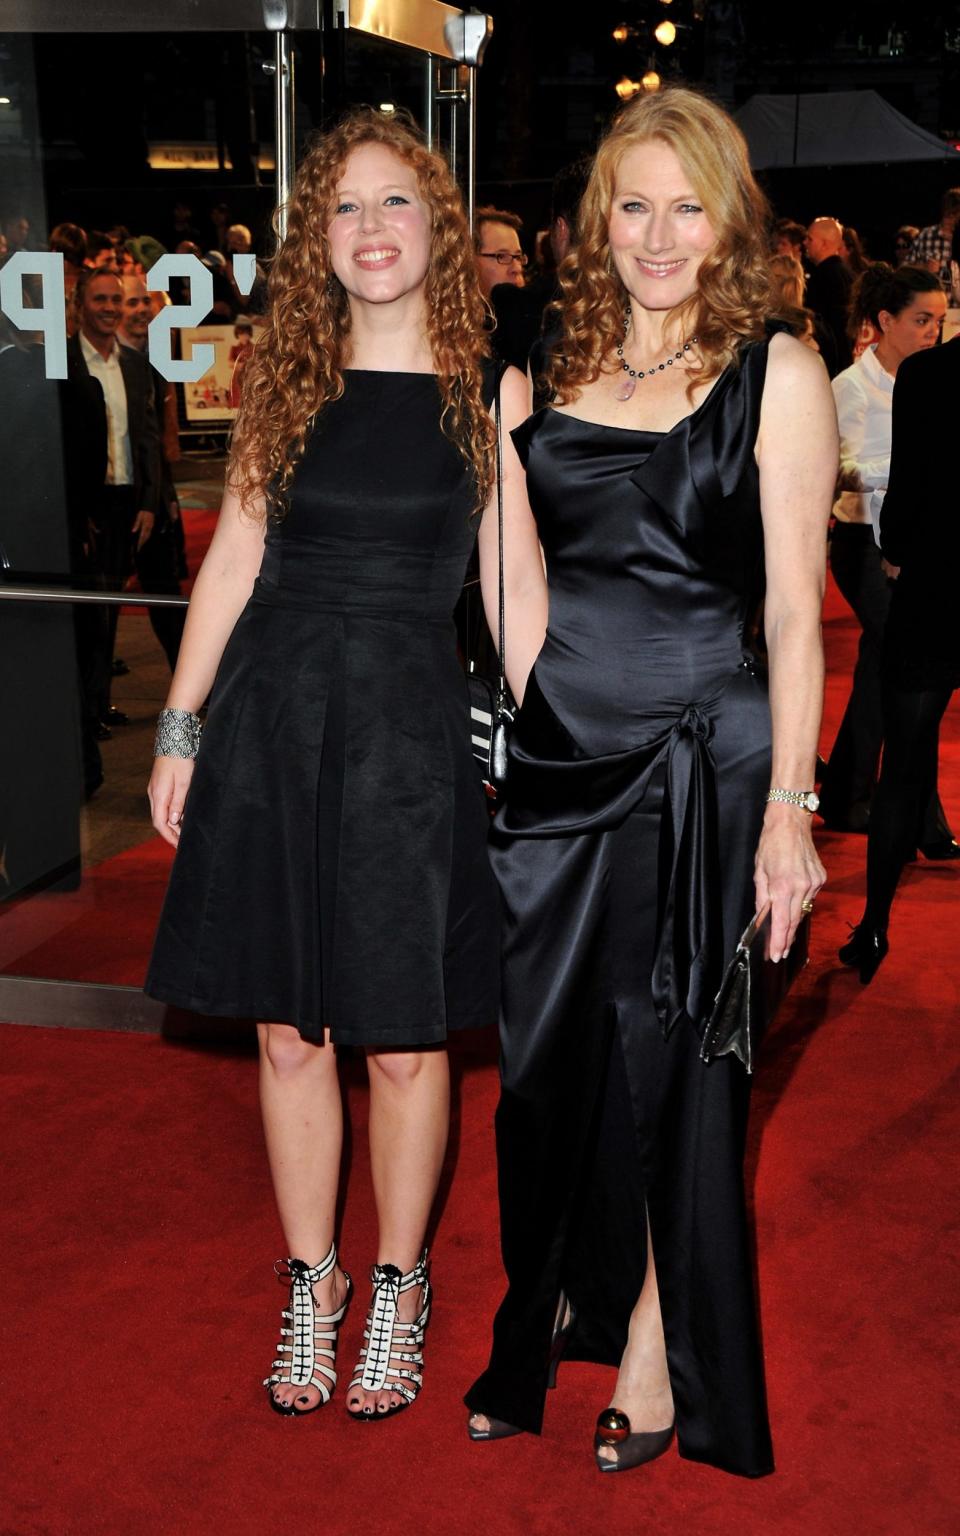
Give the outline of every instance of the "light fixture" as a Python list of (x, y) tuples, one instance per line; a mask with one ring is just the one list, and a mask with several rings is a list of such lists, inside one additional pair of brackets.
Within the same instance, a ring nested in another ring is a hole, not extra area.
[(6, 106), (11, 104), (11, 99), (7, 96), (0, 96), (0, 106)]
[(629, 101), (639, 93), (643, 87), (641, 83), (624, 76), (616, 84), (615, 89), (618, 96), (621, 100), (625, 102)]
[(646, 73), (643, 75), (641, 83), (643, 90), (649, 93), (655, 93), (660, 89), (661, 83), (661, 76), (653, 69), (648, 69)]
[(627, 24), (621, 23), (616, 26), (612, 33), (612, 39), (618, 43), (623, 43), (629, 40), (632, 30)]
[(676, 26), (669, 20), (663, 20), (654, 28), (654, 36), (659, 43), (663, 46), (668, 47), (675, 41), (677, 33)]
[(379, 104), (379, 111), (385, 115), (391, 115), (395, 113), (396, 109), (395, 103), (391, 101), (384, 101)]

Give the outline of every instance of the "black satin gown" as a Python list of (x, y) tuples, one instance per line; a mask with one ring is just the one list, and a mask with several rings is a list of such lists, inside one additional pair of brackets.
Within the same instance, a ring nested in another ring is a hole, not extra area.
[(285, 517), (269, 525), (260, 575), (225, 649), (210, 703), (146, 985), (152, 997), (199, 1012), (292, 1023), (304, 1038), (368, 1045), (406, 1047), (441, 1042), (449, 1029), (492, 1023), (497, 1016), (499, 981), (498, 898), (486, 851), (488, 819), (480, 777), (471, 753), (468, 698), (451, 619), (477, 529), (472, 480), (460, 451), (441, 431), (441, 394), (433, 375), (349, 370), (342, 398), (324, 408), (308, 438)]
[(736, 1057), (699, 1060), (700, 1036), (724, 966), (754, 909), (752, 870), (770, 772), (771, 728), (766, 686), (744, 648), (744, 622), (762, 588), (763, 544), (755, 445), (768, 350), (764, 341), (748, 346), (696, 411), (667, 434), (600, 426), (544, 407), (514, 433), (546, 558), (551, 618), (511, 740), (506, 800), (495, 825), (494, 864), (504, 902), (502, 1093), (497, 1119), (503, 1257), (510, 1287), (496, 1317), (491, 1364), (465, 1398), (470, 1407), (536, 1433), (541, 1429), (551, 1331), (562, 1291), (577, 1315), (567, 1356), (618, 1365), (646, 1268), (646, 1211), (652, 1234), (681, 1455), (752, 1477), (773, 1469), (742, 1178), (749, 1081)]

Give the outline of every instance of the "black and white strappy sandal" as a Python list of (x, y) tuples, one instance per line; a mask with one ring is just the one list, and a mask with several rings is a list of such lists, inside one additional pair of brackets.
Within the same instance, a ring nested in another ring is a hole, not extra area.
[[(425, 1250), (414, 1269), (405, 1274), (391, 1264), (375, 1265), (371, 1271), (373, 1294), (356, 1373), (348, 1390), (358, 1388), (367, 1393), (385, 1391), (399, 1396), (403, 1401), (378, 1412), (360, 1411), (347, 1407), (351, 1417), (360, 1421), (383, 1420), (405, 1410), (414, 1402), (422, 1386), (423, 1340), (431, 1309), (431, 1289), (428, 1276), (427, 1254)], [(397, 1316), (400, 1295), (416, 1286), (421, 1290), (421, 1309), (415, 1321), (405, 1322)]]
[[(336, 1246), (332, 1245), (321, 1264), (311, 1268), (299, 1259), (278, 1260), (273, 1267), (279, 1277), (290, 1281), (289, 1307), (282, 1312), (282, 1318), (289, 1326), (281, 1326), (276, 1358), (272, 1363), (272, 1373), (262, 1384), (268, 1389), (270, 1406), (281, 1415), (301, 1417), (329, 1403), (337, 1381), (335, 1362), (338, 1330), (347, 1310), (352, 1288), (350, 1277), (344, 1272), (347, 1290), (343, 1303), (335, 1313), (326, 1316), (318, 1313), (313, 1287), (333, 1272), (337, 1261)], [(274, 1388), (288, 1385), (302, 1388), (313, 1387), (320, 1393), (320, 1400), (303, 1409), (277, 1401)]]

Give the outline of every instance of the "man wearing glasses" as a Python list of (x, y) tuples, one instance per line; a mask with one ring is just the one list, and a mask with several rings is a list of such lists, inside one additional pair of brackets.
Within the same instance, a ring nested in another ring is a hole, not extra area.
[(524, 287), (524, 272), (528, 259), (522, 250), (520, 240), (522, 221), (515, 213), (484, 206), (475, 211), (475, 240), (481, 289), (487, 299), (496, 285), (505, 283), (520, 287)]

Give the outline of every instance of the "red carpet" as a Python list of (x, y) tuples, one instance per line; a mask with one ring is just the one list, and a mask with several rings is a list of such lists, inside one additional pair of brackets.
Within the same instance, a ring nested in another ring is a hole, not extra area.
[[(413, 1411), (386, 1424), (360, 1427), (344, 1419), (342, 1398), (301, 1424), (270, 1415), (257, 1384), (269, 1366), (282, 1293), (269, 1271), (281, 1248), (259, 1136), (254, 1058), (235, 1048), (208, 1049), (142, 1036), (2, 1027), (5, 1296), (0, 1325), (5, 1405), (0, 1482), (0, 1536), (195, 1536), (338, 1530), (505, 1536), (664, 1536), (913, 1536), (952, 1536), (960, 1527), (956, 1474), (956, 1258), (960, 871), (920, 864), (909, 869), (893, 915), (891, 954), (869, 989), (836, 965), (835, 950), (861, 906), (864, 840), (823, 836), (830, 883), (818, 905), (811, 963), (761, 1056), (749, 1153), (777, 1474), (750, 1484), (669, 1456), (648, 1469), (604, 1479), (593, 1469), (589, 1434), (611, 1374), (582, 1364), (562, 1367), (542, 1438), (475, 1446), (465, 1440), (459, 1395), (484, 1362), (489, 1318), (499, 1292), (491, 1118), (496, 1094), (492, 1040), (459, 1041), (459, 1117), (434, 1247), (435, 1315), (427, 1338), (426, 1390)], [(130, 955), (126, 980), (143, 964), (147, 901), (130, 903), (143, 871), (154, 882), (164, 858), (154, 842), (102, 867), (93, 878), (103, 896), (76, 918), (75, 955), (89, 948), (111, 912)], [(344, 1262), (360, 1280), (374, 1252), (362, 1081), (354, 1065), (346, 1083), (356, 1135), (341, 1241)], [(955, 826), (960, 824), (960, 724), (955, 706), (945, 724), (940, 788)], [(847, 667), (854, 634), (834, 599), (826, 626), (831, 670)], [(356, 1305), (346, 1325), (341, 1363), (350, 1370), (363, 1321)], [(846, 685), (834, 675), (827, 698), (831, 731)]]

